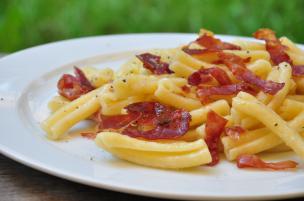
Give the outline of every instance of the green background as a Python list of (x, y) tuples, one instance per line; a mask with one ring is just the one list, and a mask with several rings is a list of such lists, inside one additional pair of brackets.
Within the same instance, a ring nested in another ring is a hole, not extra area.
[(304, 1), (300, 0), (249, 0), (245, 1), (237, 0), (226, 1), (220, 0), (105, 0), (0, 0), (0, 52), (13, 52), (28, 47), (44, 43), (71, 38), (86, 36), (97, 35), (121, 33), (164, 32), (197, 32), (202, 27), (209, 29), (216, 33), (222, 34), (243, 35), (248, 36), (260, 27), (268, 27), (273, 29), (280, 35), (284, 34), (299, 43), (304, 42)]

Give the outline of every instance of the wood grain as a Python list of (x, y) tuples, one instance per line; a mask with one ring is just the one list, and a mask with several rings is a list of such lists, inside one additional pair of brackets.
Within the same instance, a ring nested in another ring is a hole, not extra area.
[(130, 200), (141, 201), (139, 200), (152, 201), (159, 201), (159, 199), (150, 198), (105, 190), (87, 186), (58, 178), (35, 170), (18, 163), (0, 154), (0, 200), (3, 201), (74, 201), (95, 201), (100, 200), (105, 201)]

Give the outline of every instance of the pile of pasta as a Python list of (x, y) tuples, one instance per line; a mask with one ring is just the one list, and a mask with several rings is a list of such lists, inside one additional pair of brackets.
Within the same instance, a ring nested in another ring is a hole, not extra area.
[(254, 33), (255, 40), (237, 40), (231, 43), (221, 41), (210, 31), (201, 29), (197, 39), (181, 47), (170, 49), (162, 49), (152, 50), (135, 56), (114, 73), (111, 69), (98, 69), (91, 67), (75, 68), (75, 75), (65, 74), (59, 79), (57, 86), (59, 95), (52, 98), (48, 105), (52, 113), (41, 125), (51, 140), (61, 140), (75, 124), (88, 119), (96, 123), (94, 131), (81, 135), (93, 138), (97, 145), (117, 157), (135, 163), (152, 167), (176, 169), (205, 165), (214, 166), (219, 162), (221, 152), (230, 161), (236, 160), (238, 168), (248, 167), (278, 170), (297, 167), (297, 163), (293, 161), (265, 162), (255, 155), (264, 152), (273, 152), (292, 151), (304, 159), (304, 52), (286, 37), (277, 38), (271, 29), (261, 29)]

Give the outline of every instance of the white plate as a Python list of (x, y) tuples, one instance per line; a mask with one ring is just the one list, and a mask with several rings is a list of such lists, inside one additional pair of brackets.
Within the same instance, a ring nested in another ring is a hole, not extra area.
[[(118, 35), (86, 38), (64, 41), (31, 48), (8, 56), (0, 60), (0, 120), (1, 124), (0, 147), (0, 152), (11, 158), (36, 169), (73, 181), (97, 187), (124, 192), (156, 197), (183, 199), (269, 199), (293, 197), (304, 195), (304, 172), (303, 163), (297, 171), (267, 172), (263, 171), (241, 170), (236, 168), (235, 164), (223, 160), (216, 168), (203, 167), (182, 171), (172, 171), (155, 169), (139, 166), (114, 158), (109, 154), (96, 147), (92, 141), (82, 138), (61, 142), (54, 142), (46, 140), (45, 135), (38, 124), (48, 115), (47, 102), (56, 92), (56, 82), (62, 73), (71, 71), (73, 65), (81, 66), (90, 65), (101, 67), (107, 66), (116, 68), (123, 62), (139, 51), (152, 48), (166, 48), (188, 43), (197, 36), (190, 34), (136, 34), (134, 35)], [(280, 154), (279, 158), (290, 158), (300, 160), (292, 154)], [(222, 40), (230, 40), (235, 37), (221, 36)]]

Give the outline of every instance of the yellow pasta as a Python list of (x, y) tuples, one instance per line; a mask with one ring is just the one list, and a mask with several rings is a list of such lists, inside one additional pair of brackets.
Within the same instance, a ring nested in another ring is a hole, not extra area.
[(299, 133), (295, 130), (289, 127), (285, 121), (278, 115), (270, 109), (260, 102), (254, 97), (244, 92), (240, 92), (238, 96), (233, 100), (233, 107), (249, 115), (250, 116), (254, 117), (260, 121), (268, 128), (277, 135), (290, 147), (301, 157), (304, 158), (304, 141)]
[(53, 113), (70, 102), (69, 100), (61, 96), (54, 96), (50, 101), (49, 100), (48, 107), (51, 111)]
[[(128, 161), (143, 165), (154, 167), (170, 169), (179, 169), (193, 167), (202, 165), (211, 162), (211, 156), (206, 145), (202, 139), (192, 142), (170, 142), (166, 143), (154, 142), (143, 141), (138, 139), (132, 138), (115, 133), (109, 132), (103, 132), (98, 134), (95, 140), (96, 144), (101, 147), (107, 150), (111, 153), (118, 157)], [(115, 139), (113, 142), (113, 136)]]
[[(95, 143), (100, 147), (117, 157), (137, 164), (159, 168), (176, 169), (194, 167), (214, 162), (211, 155), (213, 151), (209, 141), (205, 143), (206, 131), (206, 125), (215, 126), (217, 122), (207, 121), (208, 114), (212, 110), (227, 120), (225, 128), (216, 136), (220, 136), (219, 150), (225, 154), (227, 160), (235, 160), (239, 156), (245, 154), (269, 153), (285, 151), (293, 151), (304, 159), (304, 76), (294, 76), (294, 65), (304, 65), (304, 51), (286, 37), (282, 37), (278, 40), (287, 48), (283, 50), (289, 56), (292, 61), (278, 63), (265, 43), (251, 40), (236, 40), (232, 44), (220, 42), (211, 31), (201, 29), (199, 34), (200, 38), (189, 43), (175, 48), (147, 50), (136, 55), (145, 54), (140, 56), (134, 55), (115, 72), (109, 68), (99, 69), (92, 67), (82, 67), (81, 69), (87, 79), (95, 89), (87, 93), (86, 86), (80, 78), (76, 76), (72, 86), (60, 86), (67, 90), (68, 95), (54, 97), (49, 101), (48, 106), (52, 113), (42, 124), (42, 128), (46, 131), (49, 139), (60, 140), (74, 125), (83, 120), (90, 119), (97, 122)], [(258, 92), (255, 96), (245, 93), (240, 83), (246, 84)], [(236, 125), (245, 129), (244, 133), (237, 133), (237, 126), (235, 133), (230, 133)], [(284, 83), (276, 92), (271, 82)], [(69, 93), (83, 94), (78, 98), (69, 100)], [(96, 112), (107, 117), (98, 119), (91, 116)], [(124, 109), (129, 105), (136, 103), (133, 111)], [(162, 139), (164, 133), (174, 137), (170, 139)], [(223, 57), (226, 52), (235, 56), (230, 58)], [(218, 68), (222, 71), (211, 71), (202, 69)], [(242, 67), (247, 68), (244, 74), (240, 75)], [(232, 64), (227, 66), (225, 59), (229, 59)], [(246, 59), (243, 66), (239, 60)], [(257, 77), (251, 76), (248, 72), (252, 72)], [(135, 133), (138, 138), (130, 137)], [(149, 135), (156, 135), (150, 140)], [(140, 102), (151, 102), (145, 105)], [(263, 84), (266, 89), (261, 90)], [(210, 102), (204, 103), (208, 98)]]
[(98, 99), (98, 94), (100, 89), (95, 89), (97, 90), (92, 91), (69, 103), (62, 107), (44, 121), (42, 123), (42, 128), (47, 132), (49, 139), (57, 140), (64, 135), (67, 130), (77, 123), (87, 118), (98, 110), (100, 106)]
[[(236, 159), (236, 157), (242, 154), (254, 154), (259, 153), (266, 150), (274, 151), (287, 150), (286, 146), (278, 136), (272, 132), (267, 128), (260, 128), (255, 130), (249, 131), (240, 136), (238, 140), (233, 139), (227, 136), (221, 139), (224, 147), (224, 149), (227, 159), (232, 160)], [(292, 120), (288, 122), (288, 126), (294, 129), (298, 132), (303, 131), (304, 111)]]
[(82, 68), (82, 70), (85, 74), (88, 79), (93, 86), (97, 88), (100, 87), (105, 84), (113, 80), (114, 76), (113, 70), (108, 68), (100, 69), (100, 70), (93, 67), (84, 67), (86, 68)]
[(227, 101), (223, 100), (218, 100), (220, 101), (217, 101), (205, 106), (202, 106), (201, 108), (194, 110), (191, 111), (190, 114), (192, 118), (190, 124), (191, 126), (195, 126), (201, 124), (205, 122), (207, 118), (207, 113), (211, 110), (212, 110), (224, 116), (228, 114), (229, 114), (230, 107)]
[(270, 58), (269, 53), (267, 51), (263, 50), (226, 50), (223, 52), (231, 53), (236, 55), (244, 59), (250, 57), (250, 62), (262, 59), (265, 60), (269, 60)]
[(183, 96), (175, 93), (169, 89), (167, 83), (171, 81), (165, 78), (164, 79), (159, 81), (158, 83), (158, 87), (154, 94), (157, 100), (161, 103), (173, 106), (177, 108), (183, 108), (188, 111), (196, 109), (202, 106), (199, 100)]
[(244, 40), (234, 40), (233, 43), (241, 47), (241, 49), (248, 50), (265, 50), (265, 45), (263, 43), (250, 41)]

